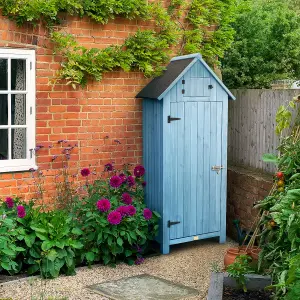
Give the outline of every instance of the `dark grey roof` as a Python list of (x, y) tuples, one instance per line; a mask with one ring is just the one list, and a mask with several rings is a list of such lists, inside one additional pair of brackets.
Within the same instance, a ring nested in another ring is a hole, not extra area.
[(171, 61), (164, 72), (161, 76), (155, 78), (140, 91), (136, 96), (136, 98), (147, 98), (158, 99), (159, 96), (163, 94), (163, 93), (177, 78), (187, 67), (194, 59), (194, 57), (193, 57), (185, 59), (172, 61)]

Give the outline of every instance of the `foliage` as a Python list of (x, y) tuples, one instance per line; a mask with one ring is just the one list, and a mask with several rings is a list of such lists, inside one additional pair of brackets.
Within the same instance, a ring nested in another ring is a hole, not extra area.
[[(100, 261), (106, 264), (114, 265), (119, 261), (125, 261), (130, 264), (134, 264), (135, 260), (142, 256), (148, 245), (148, 242), (154, 239), (158, 232), (158, 213), (154, 212), (151, 219), (147, 220), (144, 216), (144, 210), (146, 207), (143, 201), (144, 196), (143, 185), (143, 177), (136, 177), (134, 186), (130, 187), (125, 180), (118, 189), (114, 188), (110, 185), (110, 179), (104, 180), (97, 180), (88, 186), (88, 196), (76, 205), (73, 212), (75, 223), (78, 228), (79, 239), (84, 245), (81, 254), (80, 260), (85, 261), (89, 264)], [(110, 224), (108, 216), (111, 212), (119, 211), (120, 207), (126, 210), (132, 204), (136, 210), (132, 215), (127, 213), (122, 217), (122, 221), (118, 225)], [(111, 206), (109, 210), (102, 212), (97, 207), (97, 203), (101, 199), (109, 199)], [(113, 173), (114, 177), (124, 173), (126, 178), (132, 175), (128, 170), (121, 173)], [(127, 202), (127, 206), (122, 197), (125, 194), (132, 199), (132, 203)]]
[[(122, 68), (124, 71), (137, 70), (142, 71), (147, 77), (160, 75), (169, 57), (172, 46), (181, 42), (180, 53), (193, 53), (201, 51), (203, 55), (212, 65), (218, 63), (218, 56), (222, 57), (225, 51), (232, 43), (234, 32), (231, 26), (234, 17), (236, 0), (193, 0), (191, 4), (184, 0), (172, 0), (166, 9), (161, 2), (149, 3), (144, 0), (113, 0), (107, 1), (85, 0), (52, 0), (48, 1), (36, 0), (0, 0), (0, 6), (3, 14), (13, 19), (20, 25), (26, 22), (38, 23), (41, 19), (52, 31), (52, 39), (56, 44), (56, 51), (62, 55), (63, 59), (62, 68), (58, 75), (58, 79), (64, 79), (76, 89), (77, 85), (85, 86), (90, 78), (101, 81), (103, 73)], [(60, 11), (71, 15), (88, 16), (95, 21), (103, 24), (117, 16), (128, 18), (140, 18), (144, 20), (152, 19), (156, 25), (154, 30), (139, 31), (125, 40), (123, 46), (110, 46), (104, 49), (88, 49), (79, 45), (71, 35), (65, 35), (54, 31), (54, 25), (60, 22)], [(186, 18), (182, 21), (182, 12), (190, 5)]]
[[(142, 166), (137, 166), (134, 170), (134, 176), (126, 169), (121, 172), (113, 171), (113, 166), (109, 164), (110, 174), (108, 179), (98, 179), (93, 184), (89, 182), (90, 171), (86, 167), (81, 171), (81, 175), (86, 178), (85, 184), (87, 195), (81, 199), (72, 200), (70, 205), (49, 211), (43, 205), (34, 207), (33, 202), (27, 204), (18, 199), (8, 198), (0, 205), (0, 272), (6, 272), (13, 274), (26, 270), (28, 274), (40, 273), (43, 278), (54, 278), (63, 273), (67, 275), (75, 275), (75, 265), (90, 264), (97, 262), (113, 265), (123, 260), (129, 264), (140, 264), (143, 260), (143, 254), (147, 250), (148, 244), (157, 235), (159, 214), (145, 207), (143, 187), (145, 183), (143, 177), (145, 171)], [(104, 211), (101, 204), (104, 200), (108, 205)], [(117, 216), (119, 220), (114, 220), (112, 215)]]
[(235, 278), (237, 284), (245, 291), (243, 292), (247, 292), (246, 282), (246, 278), (245, 275), (247, 274), (254, 273), (254, 270), (251, 268), (250, 263), (252, 260), (251, 256), (245, 255), (240, 255), (235, 258), (235, 262), (231, 264), (227, 267), (226, 271), (228, 272), (229, 276)]
[(298, 12), (289, 5), (289, 1), (273, 0), (241, 0), (239, 4), (236, 20), (233, 26), (236, 31), (236, 36), (231, 48), (227, 51), (222, 62), (222, 67), (223, 79), (229, 88), (269, 88), (273, 80), (300, 78), (300, 63), (299, 59), (300, 51), (300, 30), (299, 26), (300, 16)]
[[(296, 118), (296, 127), (289, 136), (282, 138), (281, 143), (278, 149), (280, 153), (277, 160), (278, 169), (278, 173), (281, 177), (277, 183), (277, 189), (274, 189), (271, 195), (258, 203), (256, 207), (261, 209), (263, 213), (260, 225), (263, 229), (260, 238), (260, 246), (262, 250), (259, 261), (259, 265), (263, 261), (267, 266), (271, 273), (276, 291), (275, 299), (298, 299), (300, 282), (299, 279), (300, 270), (299, 266), (300, 232), (300, 142), (298, 134), (298, 118)], [(282, 107), (278, 109), (282, 112)]]

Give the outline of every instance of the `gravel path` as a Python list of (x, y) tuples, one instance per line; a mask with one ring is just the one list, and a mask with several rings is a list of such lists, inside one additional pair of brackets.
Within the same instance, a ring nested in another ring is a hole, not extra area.
[(0, 298), (5, 298), (16, 300), (67, 300), (87, 300), (91, 299), (104, 300), (108, 299), (90, 291), (85, 288), (86, 286), (98, 283), (141, 274), (145, 273), (160, 277), (178, 283), (195, 288), (199, 291), (199, 296), (187, 299), (185, 300), (200, 299), (205, 299), (208, 288), (212, 262), (222, 266), (224, 251), (234, 243), (230, 242), (222, 245), (214, 240), (207, 240), (173, 246), (170, 255), (163, 255), (147, 259), (141, 266), (129, 266), (122, 263), (115, 268), (99, 265), (90, 268), (79, 268), (76, 276), (67, 277), (63, 276), (53, 280), (49, 280), (33, 279), (15, 283), (10, 283), (0, 286)]

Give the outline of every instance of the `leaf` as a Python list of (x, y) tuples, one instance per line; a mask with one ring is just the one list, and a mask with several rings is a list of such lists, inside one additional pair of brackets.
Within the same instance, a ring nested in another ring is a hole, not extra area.
[(83, 245), (81, 242), (77, 241), (73, 241), (70, 243), (70, 247), (71, 246), (76, 249), (80, 249), (84, 246)]
[(123, 245), (123, 241), (122, 238), (118, 237), (117, 239), (117, 243), (120, 247), (121, 246)]
[(53, 245), (53, 241), (47, 241), (49, 240), (45, 241), (44, 241), (41, 246), (41, 249), (44, 251), (46, 251), (50, 249)]
[(31, 229), (38, 232), (43, 233), (47, 233), (47, 231), (45, 229), (33, 226), (30, 226)]
[(277, 164), (278, 163), (278, 159), (276, 155), (272, 154), (271, 154), (265, 153), (267, 154), (263, 154), (262, 159), (264, 162)]
[(38, 264), (36, 264), (31, 266), (27, 269), (27, 273), (30, 275), (31, 275), (39, 271), (40, 269), (40, 268)]
[(25, 240), (24, 238), (26, 244), (29, 248), (32, 247), (33, 243), (34, 244), (36, 236), (34, 235), (36, 234), (33, 234), (25, 236)]
[(73, 228), (71, 232), (76, 235), (82, 235), (83, 233), (83, 232), (80, 228), (76, 227), (77, 228)]
[(85, 255), (85, 256), (87, 260), (87, 261), (92, 262), (94, 261), (95, 257), (94, 253), (92, 252), (87, 252)]
[(3, 262), (1, 262), (1, 267), (6, 270), (8, 271), (11, 270), (11, 265), (10, 267), (9, 263)]
[(127, 249), (126, 251), (125, 249), (125, 256), (128, 257), (132, 255), (132, 251)]
[(5, 254), (9, 256), (13, 256), (12, 257), (16, 256), (16, 252), (10, 249), (7, 248), (5, 249), (0, 250)]
[(36, 236), (41, 240), (44, 241), (48, 239), (48, 237), (38, 232), (36, 232)]
[(46, 257), (51, 261), (54, 261), (58, 255), (56, 251), (53, 249), (51, 249), (49, 253), (48, 253)]
[(41, 258), (40, 254), (37, 252), (35, 248), (30, 248), (29, 252), (32, 257), (37, 258)]

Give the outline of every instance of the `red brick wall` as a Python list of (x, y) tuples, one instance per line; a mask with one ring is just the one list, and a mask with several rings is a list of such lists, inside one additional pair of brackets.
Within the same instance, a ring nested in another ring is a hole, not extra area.
[(257, 215), (258, 211), (253, 208), (253, 204), (267, 196), (273, 184), (272, 176), (249, 168), (235, 167), (232, 166), (228, 168), (228, 186), (227, 209), (227, 232), (229, 236), (235, 239), (237, 238), (237, 232), (232, 222), (235, 218), (240, 220), (240, 226), (245, 229), (251, 229)]
[[(52, 156), (61, 153), (63, 146), (56, 141), (63, 139), (68, 141), (64, 146), (78, 144), (71, 161), (71, 165), (75, 172), (82, 167), (90, 167), (98, 172), (103, 171), (103, 165), (108, 162), (114, 161), (118, 167), (125, 163), (142, 163), (142, 101), (134, 97), (148, 81), (141, 72), (128, 72), (118, 71), (105, 74), (102, 82), (89, 82), (85, 89), (74, 90), (63, 82), (54, 86), (48, 82), (55, 77), (56, 72), (60, 67), (61, 58), (52, 54), (53, 46), (47, 36), (47, 32), (43, 26), (33, 27), (29, 25), (18, 28), (14, 22), (0, 15), (0, 47), (22, 48), (35, 49), (37, 65), (36, 70), (36, 88), (37, 92), (36, 103), (37, 112), (36, 121), (37, 132), (36, 143), (46, 146), (37, 153), (37, 166), (44, 172), (47, 192), (54, 191), (53, 180), (57, 168), (62, 164), (52, 163)], [(82, 45), (89, 47), (103, 48), (113, 44), (122, 44), (125, 38), (140, 29), (151, 29), (151, 22), (147, 23), (136, 20), (128, 20), (117, 18), (106, 25), (99, 25), (87, 18), (68, 17), (62, 25), (64, 31), (74, 34)], [(35, 189), (30, 172), (0, 174), (0, 198), (12, 195), (18, 195), (28, 200), (35, 196)]]

